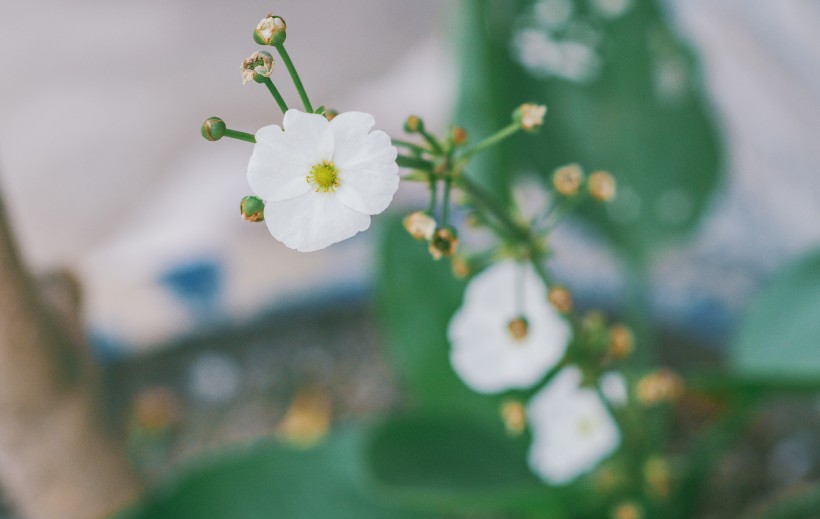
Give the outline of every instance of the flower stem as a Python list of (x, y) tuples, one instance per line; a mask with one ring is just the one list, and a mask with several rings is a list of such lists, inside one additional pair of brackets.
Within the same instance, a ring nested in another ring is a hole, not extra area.
[(403, 147), (418, 154), (426, 153), (430, 150), (419, 145), (402, 140), (398, 139), (391, 139), (393, 145)]
[(301, 80), (290, 57), (283, 44), (275, 46), (278, 52), (286, 66), (296, 88), (300, 96), (306, 112), (313, 113), (313, 109)]
[(489, 194), (462, 173), (456, 179), (462, 189), (476, 202), (495, 217), (503, 226), (507, 228), (514, 237), (519, 241), (529, 242), (531, 237), (529, 229), (514, 221), (504, 206), (503, 206)]
[(419, 158), (400, 155), (398, 155), (396, 159), (397, 164), (401, 167), (431, 171), (432, 169), (432, 164), (428, 161)]
[(255, 135), (244, 132), (228, 129), (224, 129), (224, 136), (227, 137), (252, 143), (256, 143)]
[(434, 215), (438, 194), (438, 181), (434, 174), (430, 174), (429, 177), (430, 195), (430, 199), (428, 207), (427, 213), (432, 216)]
[(418, 132), (430, 146), (433, 152), (437, 155), (444, 155), (444, 150), (442, 146), (435, 137), (426, 130), (422, 128)]
[(447, 226), (449, 221), (450, 203), (450, 196), (452, 184), (452, 179), (448, 177), (444, 181), (444, 188), (442, 206), (442, 227)]
[(273, 96), (283, 114), (288, 111), (288, 107), (280, 93), (273, 83), (269, 77), (264, 78), (264, 83)]
[(486, 138), (464, 152), (461, 156), (460, 161), (464, 162), (477, 153), (497, 144), (521, 130), (521, 126), (519, 122), (515, 122), (500, 130), (494, 134)]

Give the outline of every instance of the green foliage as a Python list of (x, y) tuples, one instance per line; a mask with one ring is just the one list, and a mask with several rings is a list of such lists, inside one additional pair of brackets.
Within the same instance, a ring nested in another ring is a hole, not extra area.
[(730, 351), (731, 368), (740, 376), (758, 381), (791, 385), (802, 382), (816, 384), (820, 383), (820, 250), (793, 264), (780, 274), (752, 305)]
[[(584, 214), (627, 256), (641, 257), (660, 243), (687, 231), (696, 223), (721, 175), (721, 153), (715, 127), (709, 118), (694, 59), (672, 33), (654, 0), (639, 0), (623, 17), (613, 20), (593, 18), (601, 40), (599, 50), (602, 63), (599, 76), (584, 84), (553, 77), (537, 79), (513, 59), (514, 28), (531, 7), (533, 1), (503, 2), (465, 0), (459, 15), (463, 61), (461, 87), (460, 119), (477, 127), (469, 131), (488, 133), (487, 125), (500, 126), (516, 105), (529, 100), (549, 105), (549, 112), (541, 133), (513, 140), (485, 159), (481, 172), (485, 185), (503, 189), (519, 170), (537, 171), (547, 179), (554, 168), (574, 161), (582, 164), (587, 170), (606, 169), (617, 177), (621, 196), (608, 208), (588, 208)], [(576, 11), (583, 12), (588, 2), (575, 0)], [(663, 81), (673, 83), (663, 91)]]
[(118, 519), (266, 519), (278, 517), (292, 519), (338, 518), (361, 519), (406, 519), (422, 517), (417, 513), (402, 512), (378, 500), (364, 491), (365, 476), (361, 470), (361, 430), (348, 429), (333, 436), (324, 444), (309, 450), (299, 450), (269, 441), (262, 442), (243, 451), (238, 451), (201, 465), (149, 498), (148, 502), (122, 515)]
[(526, 465), (525, 438), (513, 439), (506, 435), (500, 422), (490, 425), (474, 420), (457, 412), (447, 415), (415, 415), (391, 419), (373, 431), (368, 452), (370, 472), (385, 494), (398, 502), (419, 510), (440, 512), (496, 512), (527, 509), (537, 509), (557, 519), (567, 514), (558, 496), (564, 497), (560, 491), (546, 489), (530, 472)]

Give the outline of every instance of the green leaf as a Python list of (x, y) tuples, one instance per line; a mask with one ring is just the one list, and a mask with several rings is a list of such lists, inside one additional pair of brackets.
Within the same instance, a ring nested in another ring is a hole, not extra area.
[(123, 519), (265, 519), (280, 517), (291, 519), (339, 518), (360, 519), (408, 519), (420, 517), (417, 513), (412, 514), (401, 512), (365, 493), (362, 486), (363, 476), (361, 469), (361, 431), (349, 429), (330, 437), (327, 442), (310, 450), (297, 450), (268, 440), (201, 465), (153, 495), (143, 504), (119, 517)]
[[(542, 132), (509, 140), (481, 169), (494, 177), (485, 184), (500, 187), (521, 170), (535, 170), (548, 180), (554, 168), (576, 161), (590, 171), (601, 169), (610, 171), (618, 178), (620, 197), (607, 208), (589, 203), (583, 214), (629, 257), (641, 259), (653, 248), (691, 229), (698, 220), (722, 174), (722, 153), (716, 129), (708, 111), (695, 59), (685, 45), (675, 37), (654, 0), (640, 0), (622, 17), (612, 21), (591, 17), (602, 42), (598, 48), (602, 62), (600, 75), (589, 83), (577, 83), (553, 77), (539, 80), (514, 60), (513, 41), (516, 27), (534, 1), (500, 2), (487, 0), (462, 2), (463, 60), (460, 112), (471, 122), (470, 113), (494, 124), (508, 120), (511, 109), (522, 102), (535, 101), (550, 107)], [(661, 95), (659, 77), (666, 72), (667, 81), (683, 80), (675, 95)], [(575, 12), (583, 15), (587, 2), (575, 1)]]
[(780, 382), (790, 385), (801, 382), (820, 384), (820, 249), (789, 266), (770, 285), (751, 306), (730, 350), (730, 361), (732, 369), (742, 377), (768, 382)]
[(454, 278), (447, 260), (434, 261), (429, 253), (425, 242), (414, 240), (404, 229), (399, 218), (394, 218), (386, 224), (381, 235), (380, 266), (377, 278), (378, 309), (386, 326), (387, 346), (396, 372), (409, 391), (412, 400), (419, 405), (431, 409), (469, 408), (476, 411), (495, 414), (493, 402), (470, 391), (454, 373), (449, 360), (449, 344), (447, 338), (447, 328), (450, 318), (461, 303), (464, 283)]
[(500, 421), (493, 426), (473, 419), (458, 412), (452, 412), (447, 415), (416, 415), (392, 419), (375, 429), (368, 445), (368, 453), (371, 475), (382, 486), (383, 492), (394, 500), (420, 510), (440, 512), (456, 511), (489, 512), (540, 510), (545, 517), (560, 518), (567, 514), (561, 502), (566, 496), (564, 491), (546, 487), (532, 475), (526, 464), (526, 438), (513, 439), (507, 436)]

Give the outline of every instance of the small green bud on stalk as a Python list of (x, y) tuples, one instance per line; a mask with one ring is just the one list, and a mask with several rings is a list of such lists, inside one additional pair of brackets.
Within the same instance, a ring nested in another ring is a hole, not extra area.
[(263, 200), (255, 196), (245, 196), (240, 203), (240, 211), (243, 219), (250, 222), (258, 222), (264, 220), (264, 211), (265, 205)]
[(466, 129), (462, 127), (454, 127), (451, 131), (451, 136), (450, 134), (451, 142), (456, 146), (462, 146), (466, 144), (468, 140), (468, 135)]
[(207, 140), (212, 141), (216, 141), (221, 139), (225, 135), (226, 125), (222, 119), (217, 117), (208, 118), (202, 125), (201, 130), (202, 136)]
[(254, 41), (261, 45), (280, 46), (285, 42), (286, 36), (286, 23), (282, 17), (270, 14), (261, 20), (254, 31), (253, 36)]
[(423, 120), (419, 117), (415, 115), (410, 115), (405, 122), (404, 127), (405, 132), (412, 134), (416, 133), (423, 132), (425, 128)]

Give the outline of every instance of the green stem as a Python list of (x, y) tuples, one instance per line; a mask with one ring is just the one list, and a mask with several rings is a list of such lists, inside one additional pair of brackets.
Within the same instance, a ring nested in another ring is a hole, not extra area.
[(282, 60), (285, 64), (302, 101), (306, 112), (313, 113), (313, 109), (301, 80), (290, 57), (283, 44), (275, 46)]
[(447, 226), (449, 221), (450, 201), (450, 196), (452, 184), (451, 178), (446, 178), (444, 181), (444, 187), (442, 207), (442, 227)]
[(431, 147), (433, 152), (437, 155), (443, 155), (444, 149), (435, 137), (424, 129), (422, 129), (418, 132)]
[(273, 83), (269, 77), (265, 77), (264, 83), (273, 96), (283, 114), (288, 111), (288, 107), (280, 93)]
[(462, 173), (456, 179), (462, 189), (476, 202), (489, 212), (519, 241), (524, 241), (529, 242), (531, 237), (529, 229), (514, 221), (504, 206), (497, 202), (495, 199)]
[(227, 137), (248, 142), (252, 143), (256, 143), (255, 135), (244, 132), (228, 129), (224, 129), (224, 137)]
[(408, 142), (403, 140), (397, 139), (391, 139), (393, 146), (403, 147), (418, 154), (428, 153), (429, 151), (428, 149), (416, 144)]
[(432, 171), (432, 164), (428, 161), (419, 158), (400, 155), (398, 155), (396, 159), (397, 164), (401, 167), (424, 170), (428, 171)]
[(430, 174), (429, 177), (430, 195), (430, 199), (428, 207), (427, 213), (432, 216), (434, 215), (437, 199), (438, 185), (438, 181), (434, 175)]
[(520, 123), (515, 122), (500, 130), (494, 134), (486, 138), (464, 152), (460, 158), (460, 162), (464, 162), (477, 153), (497, 144), (518, 132), (521, 128)]

